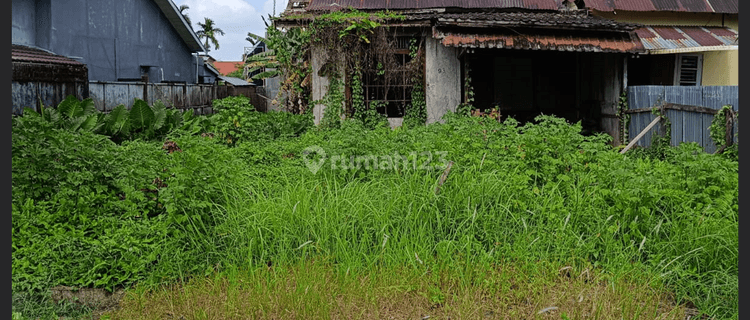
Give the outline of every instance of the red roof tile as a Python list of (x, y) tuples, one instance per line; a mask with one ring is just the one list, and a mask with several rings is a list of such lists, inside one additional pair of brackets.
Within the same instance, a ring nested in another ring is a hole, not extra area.
[(226, 75), (237, 70), (239, 70), (243, 63), (242, 61), (217, 61), (213, 62), (214, 67), (223, 75)]

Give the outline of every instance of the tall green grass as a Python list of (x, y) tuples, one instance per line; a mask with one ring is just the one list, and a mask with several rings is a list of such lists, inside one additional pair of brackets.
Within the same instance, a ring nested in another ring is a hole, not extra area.
[[(446, 123), (408, 129), (367, 129), (354, 122), (344, 122), (338, 130), (312, 129), (299, 136), (245, 141), (231, 148), (209, 138), (175, 134), (170, 137), (183, 151), (159, 156), (143, 169), (146, 173), (165, 172), (155, 215), (137, 224), (154, 240), (143, 252), (156, 258), (120, 281), (159, 284), (233, 268), (256, 269), (318, 261), (343, 274), (361, 274), (404, 267), (428, 273), (448, 272), (467, 285), (482, 280), (482, 271), (497, 265), (511, 263), (528, 264), (551, 262), (582, 267), (592, 266), (615, 276), (644, 271), (640, 281), (674, 291), (679, 302), (692, 302), (702, 311), (721, 318), (738, 318), (738, 162), (705, 153), (696, 144), (684, 144), (656, 157), (637, 152), (621, 155), (607, 145), (607, 136), (582, 137), (579, 126), (554, 117), (539, 117), (538, 123), (521, 126), (512, 119), (502, 123), (485, 119), (449, 117)], [(328, 156), (393, 155), (417, 155), (417, 163), (425, 162), (428, 152), (433, 154), (432, 164), (438, 164), (437, 152), (446, 152), (446, 160), (455, 162), (446, 180), (436, 192), (443, 169), (422, 170), (402, 167), (389, 170), (332, 168), (329, 161), (315, 175), (307, 169), (302, 151), (313, 145), (321, 147)], [(144, 180), (138, 176), (128, 175), (121, 183)], [(14, 254), (14, 260), (31, 258)]]

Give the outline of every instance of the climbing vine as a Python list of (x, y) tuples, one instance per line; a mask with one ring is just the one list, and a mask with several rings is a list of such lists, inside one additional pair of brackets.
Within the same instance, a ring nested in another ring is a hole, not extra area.
[(465, 116), (471, 116), (472, 112), (474, 108), (473, 104), (474, 102), (474, 92), (470, 75), (471, 70), (467, 65), (466, 67), (464, 83), (464, 89), (466, 92), (466, 101), (458, 105), (457, 110), (457, 114)]
[(629, 142), (628, 132), (629, 124), (631, 118), (629, 114), (625, 113), (629, 108), (628, 100), (627, 96), (627, 92), (625, 89), (621, 94), (619, 98), (618, 105), (618, 116), (620, 119), (620, 129), (621, 143), (625, 145)]
[(423, 83), (424, 79), (424, 73), (421, 67), (423, 64), (423, 57), (420, 53), (421, 48), (418, 44), (417, 39), (410, 39), (409, 54), (412, 60), (412, 65), (416, 67), (417, 70), (412, 73), (413, 75), (411, 79), (412, 86), (411, 97), (411, 103), (406, 107), (404, 118), (404, 126), (408, 127), (412, 127), (425, 124), (427, 119), (426, 103), (424, 87)]
[(671, 140), (671, 122), (667, 116), (665, 110), (662, 108), (652, 108), (652, 114), (662, 117), (661, 125), (664, 131), (661, 135), (657, 134), (652, 134), (652, 148), (657, 149), (662, 149), (670, 146)]
[[(737, 147), (737, 143), (729, 145), (727, 143), (727, 124), (735, 121), (738, 117), (738, 113), (735, 113), (730, 105), (725, 105), (717, 112), (712, 120), (709, 130), (710, 136), (715, 145), (719, 147), (721, 152), (725, 152), (729, 151), (736, 152)], [(734, 119), (728, 119), (728, 116), (732, 118)], [(737, 126), (736, 122), (733, 126)], [(734, 134), (731, 131), (730, 134)]]

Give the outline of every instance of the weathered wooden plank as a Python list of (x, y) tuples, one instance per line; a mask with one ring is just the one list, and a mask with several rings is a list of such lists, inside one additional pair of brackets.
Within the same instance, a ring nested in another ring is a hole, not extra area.
[[(105, 99), (105, 111), (109, 112), (117, 106), (121, 104), (126, 106), (129, 110), (129, 107), (126, 102), (128, 96), (127, 85), (112, 83), (107, 83), (104, 85)], [(132, 106), (132, 103), (129, 105)]]
[(32, 109), (38, 111), (37, 86), (32, 82), (22, 82), (12, 81), (12, 114), (22, 114), (23, 108), (27, 107)]
[(55, 90), (54, 86), (50, 83), (41, 82), (37, 82), (37, 91), (41, 100), (45, 107), (57, 107), (57, 103), (55, 103)]
[(187, 89), (189, 94), (187, 95), (190, 97), (189, 104), (186, 108), (194, 108), (200, 105), (201, 97), (201, 93), (200, 88), (196, 85), (188, 85)]
[(181, 108), (184, 104), (184, 85), (180, 84), (173, 86), (172, 92), (172, 96), (173, 98), (171, 104), (166, 105), (175, 108)]
[[(692, 112), (697, 113), (714, 114), (718, 113), (716, 109), (707, 108), (693, 105), (687, 105), (668, 103), (656, 107), (661, 107), (667, 109), (682, 111)], [(626, 110), (625, 113), (648, 113), (652, 112), (653, 108), (642, 108), (640, 109), (636, 109)]]
[(628, 151), (631, 148), (642, 138), (661, 120), (661, 116), (657, 116), (652, 122), (633, 139), (620, 153), (624, 153)]
[(136, 98), (139, 99), (144, 100), (143, 93), (143, 86), (145, 85), (139, 84), (128, 84), (128, 93), (127, 104), (128, 108), (132, 107), (133, 103)]
[(89, 84), (89, 97), (92, 99), (97, 110), (104, 112), (106, 103), (105, 102), (105, 97), (104, 84), (91, 82)]

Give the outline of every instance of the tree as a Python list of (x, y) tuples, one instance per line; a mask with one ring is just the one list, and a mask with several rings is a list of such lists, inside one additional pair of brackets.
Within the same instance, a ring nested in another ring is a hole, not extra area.
[(192, 24), (191, 21), (188, 16), (184, 11), (190, 8), (188, 7), (190, 6), (182, 4), (179, 8), (179, 10), (183, 17), (187, 22), (190, 27), (192, 28)]
[(208, 52), (210, 50), (209, 40), (212, 43), (215, 49), (219, 49), (219, 43), (216, 38), (216, 35), (225, 35), (224, 31), (220, 29), (215, 27), (212, 19), (208, 18), (204, 18), (204, 23), (198, 22), (198, 24), (202, 29), (196, 32), (199, 39), (205, 39), (204, 46)]

